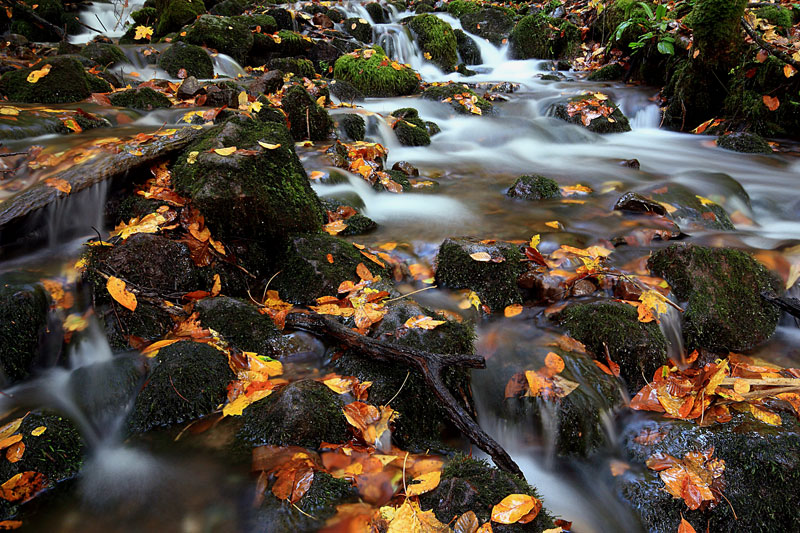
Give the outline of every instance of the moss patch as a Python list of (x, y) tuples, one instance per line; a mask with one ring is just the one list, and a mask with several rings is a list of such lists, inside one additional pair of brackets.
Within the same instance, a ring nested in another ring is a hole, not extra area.
[(180, 70), (184, 69), (188, 76), (193, 76), (201, 79), (208, 78), (212, 78), (214, 74), (213, 63), (207, 52), (202, 47), (182, 42), (177, 42), (161, 53), (158, 62), (159, 67), (166, 71), (173, 77), (177, 77)]
[(398, 64), (398, 69), (393, 68), (391, 59), (387, 58), (382, 48), (374, 47), (370, 56), (367, 58), (368, 51), (355, 52), (341, 56), (335, 61), (333, 74), (335, 79), (348, 82), (364, 95), (372, 97), (388, 97), (408, 95), (414, 93), (417, 89), (419, 81), (418, 75), (414, 70)]
[(116, 92), (109, 95), (109, 99), (114, 106), (131, 108), (148, 111), (155, 109), (171, 107), (171, 102), (165, 95), (148, 87), (140, 87), (142, 88), (132, 89), (126, 91)]
[(155, 33), (157, 37), (163, 36), (171, 32), (178, 31), (181, 27), (194, 21), (196, 17), (205, 13), (206, 9), (202, 0), (159, 0), (156, 4), (159, 11), (158, 23), (155, 29)]
[(391, 112), (391, 115), (397, 119), (394, 123), (393, 129), (400, 144), (407, 146), (426, 146), (430, 144), (431, 140), (424, 121), (419, 118), (417, 110), (413, 108), (402, 108)]
[[(89, 97), (92, 92), (106, 92), (112, 90), (108, 83), (85, 72), (83, 65), (73, 57), (57, 56), (45, 60), (28, 69), (13, 70), (4, 74), (0, 80), (0, 94), (6, 96), (10, 101), (47, 104), (76, 102)], [(32, 71), (41, 69), (46, 65), (50, 65), (51, 69), (47, 75), (39, 79), (38, 83), (27, 83), (27, 77)]]
[(304, 139), (315, 141), (327, 139), (332, 129), (333, 124), (327, 111), (315, 101), (302, 85), (293, 85), (287, 91), (282, 100), (282, 107), (288, 116), (292, 137), (297, 141)]
[(2, 382), (6, 385), (24, 378), (28, 376), (32, 365), (39, 352), (39, 339), (47, 324), (48, 299), (44, 290), (40, 287), (6, 284), (1, 284), (0, 289), (0, 369)]
[(253, 35), (244, 23), (231, 17), (218, 17), (211, 15), (201, 15), (186, 31), (186, 36), (181, 38), (190, 44), (203, 45), (229, 55), (242, 64), (253, 45)]
[(273, 356), (275, 349), (271, 341), (280, 335), (270, 317), (260, 313), (253, 305), (243, 301), (225, 296), (219, 296), (214, 298), (207, 298), (197, 303), (194, 308), (199, 312), (200, 321), (203, 325), (216, 331), (230, 344), (242, 351), (255, 352), (261, 355)]
[(450, 25), (432, 14), (422, 14), (414, 17), (408, 24), (414, 33), (420, 48), (423, 52), (430, 56), (430, 60), (446, 73), (454, 71), (458, 61), (458, 48), (455, 35)]
[(559, 198), (561, 197), (560, 187), (556, 181), (541, 175), (524, 175), (519, 177), (509, 189), (506, 194), (510, 197), (515, 198), (520, 198), (526, 200), (535, 200)]
[(116, 45), (104, 43), (90, 42), (80, 52), (81, 55), (94, 61), (100, 65), (107, 67), (122, 62), (128, 62), (127, 58), (121, 49)]
[(564, 19), (555, 19), (542, 14), (527, 15), (520, 20), (511, 32), (509, 39), (509, 52), (511, 57), (515, 59), (529, 59), (533, 58), (550, 59), (568, 58), (576, 51), (580, 41), (580, 31), (575, 25)]
[(736, 133), (731, 133), (720, 136), (717, 140), (717, 145), (728, 150), (745, 153), (757, 153), (772, 154), (773, 150), (764, 138), (756, 134), (752, 134), (741, 132)]
[(338, 127), (340, 131), (348, 140), (359, 141), (363, 141), (366, 133), (365, 121), (359, 114), (347, 114), (345, 115), (340, 115), (338, 122)]

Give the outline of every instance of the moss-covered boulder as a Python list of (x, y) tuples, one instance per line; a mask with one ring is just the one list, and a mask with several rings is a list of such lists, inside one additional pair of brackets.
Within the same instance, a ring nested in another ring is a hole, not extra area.
[(716, 141), (717, 145), (722, 148), (733, 151), (745, 153), (757, 153), (770, 154), (774, 152), (768, 142), (762, 137), (756, 134), (741, 132), (722, 134)]
[(400, 144), (407, 146), (426, 146), (430, 144), (430, 136), (427, 130), (426, 123), (420, 118), (416, 109), (412, 108), (403, 108), (392, 111), (391, 116), (395, 118), (392, 127)]
[[(486, 461), (464, 456), (456, 456), (448, 462), (442, 471), (441, 480), (436, 489), (419, 497), (423, 509), (431, 508), (440, 522), (451, 523), (465, 513), (470, 511), (474, 512), (480, 523), (488, 522), (491, 517), (492, 508), (510, 494), (527, 494), (539, 499), (537, 490), (521, 479), (490, 466)], [(526, 532), (539, 533), (553, 527), (553, 517), (543, 508), (532, 522), (525, 524), (518, 523), (510, 525), (492, 523), (492, 530), (500, 533)]]
[(186, 34), (182, 39), (191, 44), (208, 47), (229, 55), (241, 63), (245, 60), (253, 44), (253, 35), (245, 24), (232, 17), (219, 17), (211, 15), (202, 15), (186, 29)]
[(458, 62), (458, 47), (455, 35), (451, 26), (446, 22), (432, 14), (428, 13), (413, 17), (407, 24), (414, 33), (418, 44), (420, 48), (430, 60), (446, 73), (453, 72)]
[[(4, 31), (9, 28), (2, 23), (10, 21), (10, 33), (22, 35), (32, 41), (43, 42), (58, 42), (62, 37), (46, 25), (40, 23), (38, 19), (42, 19), (63, 30), (68, 34), (78, 33), (82, 28), (75, 20), (75, 14), (66, 12), (64, 4), (61, 0), (24, 0), (19, 2), (15, 2), (8, 5), (9, 10), (4, 12), (0, 21)], [(7, 12), (10, 20), (5, 17)]]
[(372, 25), (365, 19), (356, 17), (352, 17), (342, 21), (342, 29), (361, 43), (372, 43), (373, 35)]
[[(3, 74), (0, 80), (0, 93), (11, 101), (31, 103), (43, 103), (47, 104), (76, 102), (89, 97), (92, 92), (106, 92), (111, 90), (111, 86), (105, 81), (86, 72), (82, 64), (76, 58), (65, 56), (56, 56), (40, 62), (30, 68), (10, 71)], [(49, 72), (35, 83), (28, 83), (27, 78), (34, 71), (40, 71), (49, 67)]]
[(523, 18), (519, 21), (511, 32), (509, 38), (509, 55), (515, 59), (553, 59), (568, 58), (576, 52), (580, 42), (580, 31), (575, 25), (565, 19), (557, 19), (549, 17), (541, 13), (537, 13)]
[[(368, 267), (374, 275), (387, 279), (388, 272), (366, 259), (351, 243), (324, 233), (299, 235), (291, 240), (278, 261), (280, 272), (273, 281), (273, 286), (277, 289), (284, 300), (299, 304), (312, 304), (321, 296), (335, 296), (339, 285), (346, 280), (357, 280), (356, 268), (359, 263), (369, 263)], [(333, 258), (333, 262), (328, 260), (328, 253)]]
[(674, 244), (653, 254), (647, 263), (651, 271), (667, 280), (677, 298), (689, 304), (683, 316), (683, 333), (689, 348), (704, 348), (719, 353), (746, 350), (767, 340), (773, 334), (781, 312), (772, 304), (761, 298), (761, 292), (780, 293), (781, 285), (776, 276), (745, 252), (731, 249), (715, 249), (702, 246)]
[(487, 115), (491, 115), (495, 112), (492, 104), (485, 99), (479, 96), (465, 85), (458, 83), (450, 83), (442, 85), (431, 85), (422, 92), (421, 97), (425, 99), (447, 103), (456, 114), (471, 115), (469, 114)]
[(593, 72), (586, 78), (591, 81), (613, 81), (622, 80), (625, 76), (626, 70), (620, 63), (612, 63), (607, 65)]
[(251, 446), (270, 445), (287, 446), (291, 445), (312, 448), (319, 448), (321, 443), (325, 442), (334, 444), (346, 442), (349, 438), (348, 425), (342, 410), (344, 404), (340, 396), (322, 383), (311, 380), (298, 380), (284, 387), (267, 397), (247, 407), (242, 414), (243, 424), (237, 436), (242, 441)]
[(302, 85), (292, 85), (286, 92), (281, 104), (288, 117), (292, 136), (296, 141), (307, 139), (318, 141), (327, 139), (332, 131), (333, 123), (327, 111), (319, 105)]
[(125, 107), (147, 111), (150, 111), (154, 109), (171, 107), (171, 101), (163, 94), (149, 87), (140, 87), (110, 94), (109, 99), (114, 106)]
[(155, 359), (155, 367), (136, 399), (133, 409), (128, 421), (129, 430), (134, 433), (142, 433), (152, 429), (186, 422), (209, 414), (225, 401), (227, 385), (236, 377), (229, 366), (226, 355), (208, 344), (189, 341), (182, 341), (160, 349)]
[(541, 175), (523, 175), (518, 178), (506, 193), (508, 197), (529, 200), (535, 200), (561, 198), (561, 192), (558, 183), (554, 180)]
[(629, 392), (634, 393), (639, 391), (652, 377), (655, 371), (667, 362), (667, 341), (655, 321), (647, 323), (639, 322), (637, 310), (632, 306), (621, 303), (601, 302), (596, 303), (572, 305), (559, 314), (559, 322), (568, 331), (571, 336), (584, 344), (598, 360), (604, 361), (606, 346), (612, 360), (619, 365), (621, 377), (625, 380)]
[(141, 25), (152, 26), (156, 21), (158, 14), (158, 10), (154, 7), (144, 7), (140, 9), (135, 11), (133, 11), (130, 15), (136, 25)]
[(352, 114), (340, 115), (338, 118), (338, 130), (341, 136), (345, 137), (346, 140), (359, 141), (363, 141), (365, 136), (366, 130), (365, 121), (359, 114)]
[[(733, 421), (704, 427), (692, 422), (676, 420), (649, 419), (630, 426), (622, 440), (629, 462), (633, 467), (626, 475), (615, 479), (620, 494), (640, 516), (646, 530), (655, 533), (674, 533), (684, 518), (698, 531), (742, 531), (762, 533), (777, 531), (794, 531), (800, 529), (800, 515), (796, 512), (800, 499), (798, 491), (786, 490), (800, 482), (800, 429), (794, 416), (783, 414), (781, 427), (772, 427), (754, 419), (750, 414), (734, 414)], [(656, 454), (666, 454), (682, 460), (687, 453), (701, 453), (712, 450), (712, 459), (724, 461), (721, 482), (713, 485), (712, 493), (717, 501), (716, 505), (690, 510), (682, 499), (673, 498), (666, 490), (659, 473), (647, 468), (645, 462)], [(657, 435), (656, 439), (636, 439), (641, 435)]]
[(514, 27), (514, 20), (507, 12), (502, 9), (491, 7), (487, 7), (475, 12), (462, 14), (460, 21), (464, 30), (472, 34), (477, 35), (492, 42), (496, 46), (500, 46), (505, 38), (507, 38)]
[[(465, 237), (445, 240), (440, 247), (437, 255), (435, 277), (437, 284), (443, 287), (454, 289), (469, 289), (475, 292), (483, 303), (490, 308), (492, 312), (499, 312), (510, 304), (522, 303), (522, 296), (517, 285), (517, 280), (523, 269), (521, 261), (522, 257), (517, 246), (499, 241), (489, 244), (482, 242), (477, 238)], [(490, 255), (489, 261), (476, 260), (472, 257), (473, 254)]]
[(202, 299), (195, 306), (195, 310), (199, 312), (199, 317), (202, 325), (219, 333), (229, 344), (242, 351), (252, 352), (269, 356), (275, 355), (275, 349), (274, 340), (280, 335), (271, 318), (267, 315), (260, 313), (256, 307), (249, 303), (241, 300), (225, 296)]
[(192, 22), (200, 15), (204, 14), (206, 10), (203, 0), (158, 0), (156, 4), (158, 12), (158, 23), (155, 29), (155, 35), (160, 37), (172, 32), (180, 30), (183, 26)]
[[(316, 195), (311, 188), (306, 174), (294, 149), (294, 141), (285, 126), (274, 122), (264, 122), (235, 117), (212, 128), (182, 154), (173, 168), (173, 181), (177, 192), (192, 199), (195, 206), (204, 214), (207, 224), (219, 238), (248, 238), (264, 241), (282, 240), (294, 233), (318, 230), (321, 226), (323, 213)], [(233, 147), (249, 150), (243, 154), (220, 155), (212, 150)]]
[[(382, 48), (376, 46), (370, 49), (358, 51), (343, 55), (335, 61), (333, 75), (335, 79), (350, 83), (365, 96), (374, 97), (389, 97), (409, 95), (417, 90), (419, 82), (419, 76), (413, 69), (392, 62), (386, 55)], [(393, 63), (397, 68), (393, 67)]]
[(667, 216), (677, 224), (683, 232), (690, 233), (700, 230), (722, 230), (726, 231), (736, 229), (724, 208), (718, 204), (706, 198), (698, 196), (694, 191), (683, 185), (674, 183), (661, 183), (652, 185), (641, 191), (645, 197), (658, 203), (667, 211)]
[(0, 382), (6, 385), (22, 379), (28, 376), (32, 365), (39, 353), (40, 336), (44, 333), (47, 324), (48, 300), (45, 292), (41, 287), (6, 283), (1, 283), (0, 288)]
[(283, 58), (275, 58), (269, 61), (268, 66), (270, 70), (278, 70), (284, 73), (292, 73), (297, 76), (313, 79), (315, 74), (314, 64), (310, 60), (306, 59), (289, 57)]
[(451, 0), (445, 4), (445, 10), (456, 18), (459, 18), (466, 14), (479, 12), (481, 8), (480, 4), (470, 0)]
[(225, 16), (238, 16), (242, 14), (247, 4), (247, 2), (243, 0), (225, 0), (216, 3), (207, 11), (211, 14)]
[(90, 59), (100, 65), (106, 67), (111, 66), (117, 63), (127, 62), (128, 60), (123, 51), (117, 46), (113, 44), (96, 42), (89, 43), (81, 50), (80, 55)]
[(554, 116), (569, 123), (584, 127), (590, 131), (601, 134), (626, 132), (632, 130), (628, 119), (611, 99), (599, 100), (591, 93), (574, 96), (565, 102), (561, 102), (552, 107)]
[(482, 58), (480, 49), (476, 43), (461, 29), (456, 29), (454, 32), (457, 44), (459, 57), (462, 63), (466, 65), (477, 65), (482, 63)]
[(170, 76), (177, 77), (181, 69), (185, 70), (187, 75), (202, 79), (212, 78), (214, 74), (213, 64), (211, 59), (207, 52), (202, 47), (182, 42), (176, 42), (160, 54), (158, 61), (158, 66), (170, 74)]

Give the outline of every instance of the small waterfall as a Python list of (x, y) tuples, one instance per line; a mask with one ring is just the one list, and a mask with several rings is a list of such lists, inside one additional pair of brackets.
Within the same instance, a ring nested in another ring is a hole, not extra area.
[[(686, 358), (684, 343), (683, 343), (682, 320), (681, 312), (671, 306), (667, 306), (667, 312), (660, 315), (660, 320), (659, 325), (662, 332), (667, 341), (667, 353), (669, 358), (677, 362), (681, 362)], [(651, 377), (647, 376), (648, 380)]]
[(44, 213), (47, 227), (47, 236), (49, 247), (54, 248), (71, 238), (81, 235), (90, 235), (97, 231), (102, 231), (104, 219), (103, 207), (105, 203), (109, 186), (106, 179), (80, 192), (57, 200), (49, 204)]
[[(75, 44), (90, 42), (97, 34), (102, 34), (110, 38), (120, 38), (127, 30), (126, 23), (130, 21), (130, 13), (143, 8), (144, 2), (140, 0), (112, 0), (111, 3), (94, 2), (90, 4), (80, 13), (79, 18), (84, 25), (85, 32), (70, 37), (70, 41)], [(94, 29), (88, 29), (86, 25)]]
[(661, 118), (661, 112), (659, 107), (654, 104), (650, 104), (637, 111), (631, 121), (630, 120), (632, 129), (656, 129), (660, 126)]

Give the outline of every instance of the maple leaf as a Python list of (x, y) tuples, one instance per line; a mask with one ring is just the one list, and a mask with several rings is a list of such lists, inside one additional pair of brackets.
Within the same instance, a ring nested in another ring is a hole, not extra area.
[(140, 25), (135, 28), (134, 40), (140, 40), (145, 39), (150, 40), (153, 35), (153, 28), (148, 26)]

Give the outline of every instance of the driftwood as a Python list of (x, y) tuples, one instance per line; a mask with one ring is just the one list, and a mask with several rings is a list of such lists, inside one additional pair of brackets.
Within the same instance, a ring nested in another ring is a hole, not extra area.
[(453, 396), (443, 382), (442, 372), (446, 367), (455, 366), (471, 368), (485, 368), (485, 361), (482, 356), (467, 354), (447, 355), (409, 349), (373, 339), (357, 333), (336, 321), (317, 314), (304, 314), (295, 313), (287, 315), (285, 326), (324, 336), (336, 341), (341, 342), (365, 355), (384, 361), (398, 362), (417, 370), (440, 402), (450, 421), (472, 442), (488, 454), (500, 469), (523, 478), (522, 472), (519, 467), (504, 449), (478, 425), (465, 408)]

